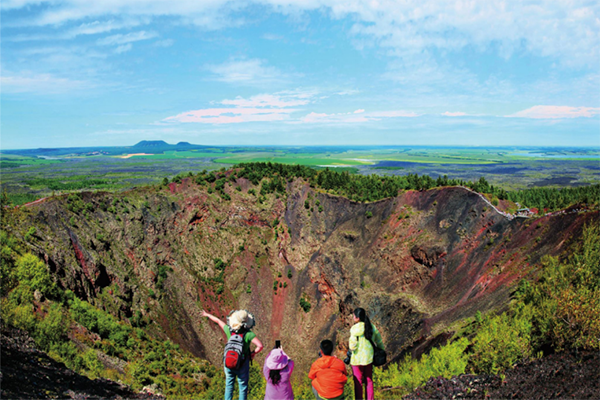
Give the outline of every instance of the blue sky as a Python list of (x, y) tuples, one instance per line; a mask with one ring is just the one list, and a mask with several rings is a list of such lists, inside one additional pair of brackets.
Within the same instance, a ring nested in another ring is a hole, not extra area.
[(4, 0), (1, 4), (1, 149), (114, 145), (131, 145), (141, 140), (185, 141), (196, 144), (223, 145), (347, 145), (600, 146), (600, 4), (596, 1), (444, 1), (266, 0), (262, 1), (188, 0)]

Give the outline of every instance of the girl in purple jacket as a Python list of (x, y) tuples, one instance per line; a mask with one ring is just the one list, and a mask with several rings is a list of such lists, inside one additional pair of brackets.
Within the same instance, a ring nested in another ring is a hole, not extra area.
[(293, 400), (294, 397), (291, 385), (290, 378), (294, 368), (294, 361), (289, 358), (281, 348), (274, 348), (266, 358), (263, 369), (263, 373), (267, 382), (266, 387), (265, 400)]

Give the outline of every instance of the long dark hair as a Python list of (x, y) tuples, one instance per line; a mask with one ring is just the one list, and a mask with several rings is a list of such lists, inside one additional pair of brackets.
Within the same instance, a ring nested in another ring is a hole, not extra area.
[(367, 340), (371, 340), (372, 338), (373, 332), (373, 328), (365, 309), (361, 308), (356, 308), (354, 311), (354, 316), (359, 319), (359, 321), (364, 323), (364, 335)]
[(281, 379), (280, 370), (270, 370), (269, 373), (269, 377), (274, 385), (277, 385), (280, 381)]

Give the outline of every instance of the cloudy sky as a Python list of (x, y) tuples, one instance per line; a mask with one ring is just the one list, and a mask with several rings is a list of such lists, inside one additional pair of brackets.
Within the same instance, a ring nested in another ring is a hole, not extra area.
[(542, 1), (450, 0), (272, 0), (250, 1), (204, 0), (2, 0), (1, 11), (1, 149), (135, 144), (139, 140), (187, 141), (196, 144), (237, 145), (485, 145), (600, 146), (600, 4), (595, 0)]

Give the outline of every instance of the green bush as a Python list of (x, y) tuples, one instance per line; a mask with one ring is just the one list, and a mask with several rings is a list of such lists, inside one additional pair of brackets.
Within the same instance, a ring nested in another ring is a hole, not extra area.
[(539, 349), (547, 344), (557, 350), (572, 348), (595, 350), (600, 349), (600, 283), (600, 226), (592, 225), (584, 228), (581, 241), (575, 244), (573, 253), (567, 259), (561, 260), (555, 257), (545, 257), (542, 262), (542, 268), (538, 281), (532, 284), (522, 281), (517, 292), (517, 299), (533, 308), (534, 343)]
[(35, 235), (37, 231), (35, 227), (30, 227), (24, 236), (24, 240), (26, 241), (30, 241), (32, 237), (33, 236)]
[(411, 358), (410, 354), (406, 356), (404, 360), (397, 364), (390, 364), (386, 370), (374, 369), (374, 383), (376, 388), (380, 388), (389, 387), (396, 388), (397, 393), (391, 392), (381, 392), (378, 397), (383, 398), (387, 396), (390, 398), (397, 398), (402, 395), (409, 393), (426, 382), (429, 378), (436, 377), (442, 377), (449, 378), (464, 373), (467, 367), (468, 357), (465, 351), (470, 342), (465, 338), (460, 339), (443, 347), (432, 349), (429, 354), (424, 354), (419, 361)]
[(305, 294), (303, 294), (299, 302), (300, 306), (303, 310), (304, 312), (308, 313), (311, 309), (311, 304), (309, 300)]
[(100, 376), (104, 368), (102, 362), (98, 358), (95, 350), (90, 349), (83, 353), (81, 357), (83, 361), (84, 367), (87, 372), (88, 378), (94, 379)]
[(0, 283), (1, 281), (0, 290), (0, 294), (4, 295), (14, 288), (17, 284), (15, 269), (16, 260), (18, 256), (19, 249), (13, 237), (7, 234), (4, 230), (0, 230)]
[(227, 265), (224, 261), (219, 258), (215, 258), (214, 261), (214, 266), (216, 270), (222, 271), (225, 269)]
[(524, 308), (516, 315), (512, 316), (506, 313), (484, 319), (478, 329), (472, 345), (472, 354), (470, 358), (470, 366), (475, 373), (496, 374), (510, 367), (521, 359), (529, 358), (532, 354), (531, 337), (531, 323), (530, 308)]
[(55, 344), (65, 341), (68, 329), (69, 328), (68, 323), (69, 320), (62, 306), (57, 303), (52, 303), (46, 315), (37, 325), (35, 332), (36, 343), (44, 349), (50, 349)]
[(16, 276), (19, 284), (30, 287), (32, 291), (38, 290), (42, 294), (46, 296), (55, 294), (55, 285), (51, 277), (45, 264), (37, 257), (30, 253), (27, 253), (17, 259), (16, 264)]

